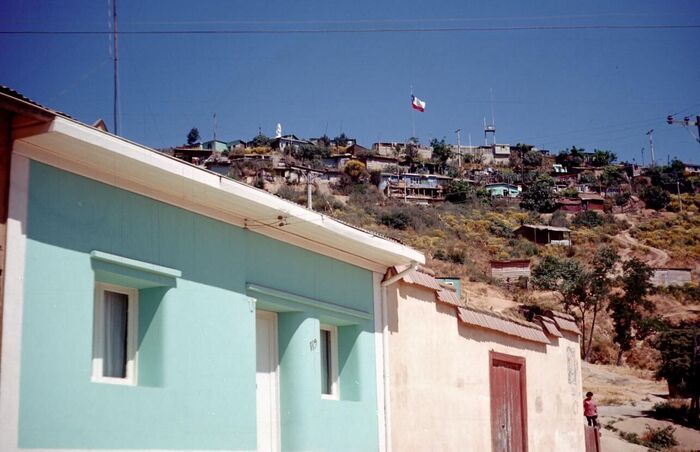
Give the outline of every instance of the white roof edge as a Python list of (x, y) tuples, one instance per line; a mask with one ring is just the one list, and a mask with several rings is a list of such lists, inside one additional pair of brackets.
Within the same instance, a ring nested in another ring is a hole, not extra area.
[(372, 248), (386, 255), (387, 267), (412, 261), (425, 264), (425, 257), (421, 252), (402, 244), (385, 239), (337, 221), (332, 218), (278, 197), (270, 193), (184, 162), (142, 145), (89, 126), (70, 118), (58, 116), (52, 122), (48, 131), (68, 136), (91, 145), (100, 147), (138, 162), (155, 170), (167, 172), (213, 188), (236, 198), (244, 198), (259, 205), (276, 210), (281, 214), (304, 222), (309, 225), (309, 232), (324, 230), (336, 236), (340, 243), (334, 240), (330, 245), (341, 248), (343, 240)]

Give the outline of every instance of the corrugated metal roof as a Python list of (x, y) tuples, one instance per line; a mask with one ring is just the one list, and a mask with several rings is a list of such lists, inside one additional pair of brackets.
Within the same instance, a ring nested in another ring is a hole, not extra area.
[(499, 316), (495, 314), (470, 308), (458, 307), (458, 313), (460, 320), (466, 324), (496, 331), (512, 336), (518, 337), (525, 340), (539, 343), (550, 344), (549, 340), (544, 333), (540, 326), (533, 324), (526, 325), (523, 323), (518, 322)]
[(556, 337), (564, 337), (561, 333), (557, 328), (554, 320), (548, 317), (540, 316), (536, 316), (535, 319), (539, 321), (542, 325), (544, 330), (546, 333)]
[(565, 227), (559, 227), (543, 225), (523, 224), (521, 228), (523, 227), (540, 230), (546, 230), (564, 232), (570, 232), (571, 230)]
[(4, 85), (0, 85), (0, 94), (4, 94), (15, 99), (28, 103), (47, 111), (51, 113), (57, 114), (68, 118), (72, 118), (65, 113), (54, 110), (47, 107), (25, 96), (21, 93), (11, 88)]
[(454, 290), (447, 289), (443, 289), (437, 292), (437, 299), (442, 302), (448, 304), (456, 306), (462, 306), (460, 298)]
[(604, 201), (603, 197), (596, 193), (579, 193), (579, 197), (583, 200), (591, 200)]
[[(430, 275), (425, 273), (418, 270), (412, 270), (402, 277), (402, 280), (407, 283), (417, 285), (431, 289), (437, 292), (444, 290), (438, 281)], [(395, 268), (398, 274), (399, 273), (407, 268), (406, 266), (397, 266)]]
[(563, 313), (556, 311), (549, 311), (548, 313), (553, 319), (557, 327), (561, 330), (568, 331), (580, 335), (581, 332), (576, 324), (573, 316)]

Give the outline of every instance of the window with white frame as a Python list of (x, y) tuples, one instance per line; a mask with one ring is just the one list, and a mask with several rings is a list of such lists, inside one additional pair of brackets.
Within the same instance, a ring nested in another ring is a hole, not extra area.
[(96, 283), (95, 290), (93, 338), (92, 381), (97, 382), (132, 385), (136, 385), (136, 346), (138, 326), (138, 290), (104, 283)]
[(321, 394), (323, 398), (334, 399), (339, 399), (338, 368), (338, 355), (337, 326), (321, 325), (320, 330), (321, 378)]

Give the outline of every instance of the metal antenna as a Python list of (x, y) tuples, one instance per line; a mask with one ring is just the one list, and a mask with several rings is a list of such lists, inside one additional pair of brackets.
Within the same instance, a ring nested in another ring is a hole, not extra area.
[(113, 79), (114, 83), (113, 90), (113, 104), (114, 126), (114, 134), (119, 135), (118, 118), (118, 97), (119, 93), (118, 72), (118, 50), (117, 15), (117, 0), (112, 0), (113, 4), (112, 12), (113, 18), (113, 43), (114, 47), (113, 62)]

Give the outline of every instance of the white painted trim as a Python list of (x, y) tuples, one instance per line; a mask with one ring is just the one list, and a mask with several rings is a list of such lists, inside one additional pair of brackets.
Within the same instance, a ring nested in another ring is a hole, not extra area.
[(326, 331), (329, 333), (330, 347), (330, 355), (331, 359), (330, 364), (330, 373), (331, 381), (330, 394), (321, 393), (321, 398), (329, 400), (340, 400), (339, 374), (338, 351), (338, 333), (336, 325), (320, 324), (320, 331)]
[(25, 271), (27, 212), (29, 176), (29, 159), (13, 154), (11, 163), (8, 219), (7, 226), (7, 235), (3, 315), (2, 360), (0, 372), (0, 450), (9, 452), (18, 450), (19, 424), (20, 369), (21, 363), (23, 304), (24, 277)]
[(392, 442), (391, 405), (391, 395), (390, 352), (388, 318), (388, 288), (385, 286), (381, 286), (382, 322), (383, 367), (384, 379), (384, 398), (386, 429), (386, 448), (387, 452), (393, 451)]
[[(97, 282), (95, 282), (93, 334), (92, 382), (97, 383), (116, 384), (132, 386), (138, 385), (138, 354), (137, 345), (139, 304), (138, 303), (138, 289)], [(98, 357), (104, 345), (104, 291), (114, 292), (127, 295), (128, 299), (127, 316), (127, 339), (126, 362), (126, 378), (104, 377), (103, 359)]]
[[(261, 310), (256, 310), (255, 318), (266, 318), (272, 321), (272, 357), (275, 367), (275, 386), (273, 389), (273, 398), (275, 402), (275, 422), (272, 427), (273, 433), (276, 438), (276, 450), (270, 452), (281, 451), (281, 424), (280, 415), (281, 411), (280, 404), (279, 363), (278, 340), (278, 316), (276, 312)], [(257, 335), (257, 330), (254, 334)]]
[[(186, 200), (201, 206), (210, 203), (216, 203), (217, 197), (225, 196), (227, 210), (239, 217), (256, 219), (255, 212), (262, 218), (274, 218), (280, 215), (288, 221), (284, 227), (254, 223), (255, 231), (264, 233), (272, 229), (303, 238), (343, 253), (381, 265), (385, 268), (392, 265), (406, 264), (413, 260), (423, 263), (425, 259), (423, 254), (409, 247), (367, 233), (248, 185), (225, 178), (217, 174), (194, 166), (63, 117), (56, 117), (46, 129), (32, 136), (27, 136), (15, 142), (33, 144), (33, 159), (51, 159), (56, 167), (58, 162), (105, 173), (101, 181), (127, 189), (126, 183), (137, 184), (151, 190), (159, 180), (175, 182), (174, 190), (160, 190), (178, 192), (175, 196), (179, 201)], [(99, 158), (104, 159), (107, 154), (114, 165), (114, 170), (99, 165)], [(135, 171), (123, 170), (127, 165)]]
[(377, 418), (378, 430), (379, 452), (386, 452), (387, 448), (387, 436), (385, 405), (384, 355), (383, 348), (383, 318), (382, 313), (381, 282), (384, 275), (373, 271), (373, 292), (374, 326), (375, 358), (375, 380), (377, 391)]
[[(205, 216), (242, 228), (246, 227), (245, 218), (214, 208), (208, 207), (189, 198), (179, 196), (147, 187), (138, 181), (124, 179), (101, 169), (87, 166), (81, 162), (70, 160), (52, 154), (47, 150), (30, 143), (18, 141), (15, 145), (15, 152), (39, 162), (128, 191)], [(375, 262), (360, 256), (346, 253), (336, 248), (317, 242), (312, 239), (279, 228), (264, 226), (266, 227), (255, 227), (254, 232), (293, 245), (298, 246), (319, 254), (349, 263), (369, 270), (382, 272), (386, 270), (386, 265)]]

